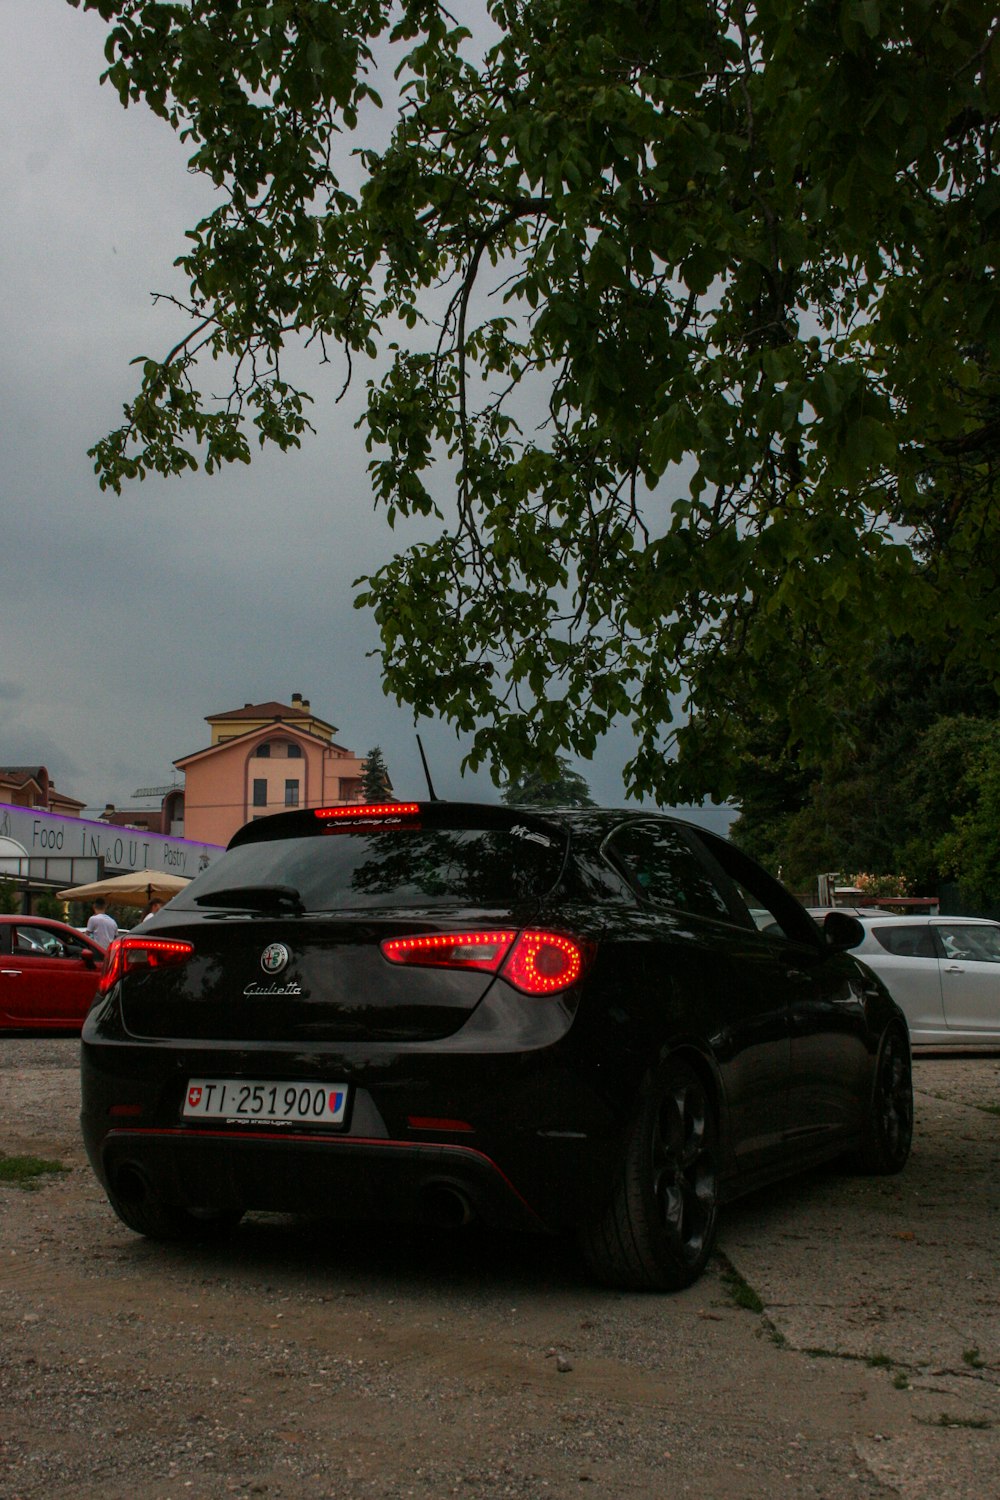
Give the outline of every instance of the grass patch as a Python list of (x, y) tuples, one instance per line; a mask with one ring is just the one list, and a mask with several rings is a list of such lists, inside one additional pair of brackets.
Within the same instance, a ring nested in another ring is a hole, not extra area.
[(992, 1104), (974, 1106), (982, 1112), (996, 1116), (1000, 1116), (1000, 1105)]
[(974, 1369), (982, 1369), (985, 1363), (981, 1357), (978, 1347), (973, 1347), (963, 1351), (963, 1360), (966, 1365)]
[(816, 1359), (840, 1359), (864, 1364), (870, 1368), (892, 1370), (892, 1385), (898, 1390), (909, 1389), (909, 1375), (905, 1368), (897, 1364), (891, 1356), (880, 1351), (867, 1355), (856, 1354), (822, 1347), (811, 1346), (800, 1351), (807, 1356)]
[(60, 1162), (32, 1156), (12, 1156), (0, 1155), (0, 1182), (18, 1186), (26, 1190), (33, 1190), (40, 1185), (39, 1179), (48, 1174), (60, 1174), (71, 1170)]
[(726, 1257), (719, 1256), (722, 1264), (721, 1275), (722, 1281), (735, 1305), (745, 1310), (761, 1315), (764, 1310), (763, 1300)]
[(980, 1418), (964, 1418), (942, 1413), (936, 1418), (914, 1418), (917, 1422), (923, 1425), (945, 1428), (962, 1428), (976, 1430), (989, 1430), (995, 1425), (990, 1419)]
[(721, 1252), (715, 1252), (721, 1268), (721, 1281), (735, 1305), (760, 1317), (761, 1323), (757, 1332), (759, 1336), (765, 1336), (776, 1348), (785, 1349), (789, 1347), (786, 1336), (765, 1313), (765, 1305), (762, 1298)]

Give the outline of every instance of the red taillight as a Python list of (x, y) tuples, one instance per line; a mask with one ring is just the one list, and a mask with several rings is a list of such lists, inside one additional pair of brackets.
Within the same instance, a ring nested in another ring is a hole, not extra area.
[(101, 994), (109, 990), (118, 979), (123, 971), (122, 940), (116, 938), (109, 946), (105, 955), (104, 962), (96, 993)]
[(504, 968), (504, 978), (517, 988), (531, 995), (552, 994), (570, 987), (582, 974), (590, 951), (579, 942), (566, 936), (542, 931), (526, 931), (521, 934)]
[(496, 972), (517, 935), (513, 930), (499, 931), (495, 930), (444, 934), (433, 934), (384, 940), (381, 946), (383, 954), (393, 963), (410, 965), (473, 969)]
[(502, 970), (504, 980), (529, 995), (553, 994), (568, 988), (581, 977), (592, 953), (591, 945), (562, 934), (527, 929), (519, 935), (511, 929), (412, 936), (385, 940), (380, 947), (388, 961), (398, 964), (481, 970), (492, 974)]
[(97, 993), (105, 993), (127, 972), (143, 969), (149, 970), (182, 965), (188, 961), (194, 952), (193, 944), (188, 941), (128, 936), (114, 940), (107, 951)]
[(339, 806), (315, 809), (314, 815), (319, 819), (330, 820), (339, 820), (357, 818), (412, 816), (419, 812), (419, 803), (386, 803), (380, 804)]

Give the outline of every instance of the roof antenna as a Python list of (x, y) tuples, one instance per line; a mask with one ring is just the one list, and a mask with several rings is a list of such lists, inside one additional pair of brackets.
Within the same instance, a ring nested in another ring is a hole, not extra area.
[(435, 793), (431, 779), (427, 761), (419, 734), (417, 734), (416, 738), (428, 790), (429, 799), (432, 803), (440, 800)]

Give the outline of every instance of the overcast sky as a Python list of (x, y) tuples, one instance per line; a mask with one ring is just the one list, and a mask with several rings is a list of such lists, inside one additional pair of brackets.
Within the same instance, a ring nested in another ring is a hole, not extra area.
[[(96, 807), (128, 805), (136, 788), (171, 781), (173, 760), (208, 744), (205, 715), (302, 692), (317, 714), (338, 726), (338, 741), (361, 755), (379, 743), (399, 795), (419, 795), (423, 788), (411, 714), (382, 695), (371, 617), (352, 609), (353, 580), (387, 560), (394, 535), (372, 505), (362, 436), (354, 429), (364, 378), (346, 403), (334, 406), (339, 371), (317, 369), (309, 378), (319, 433), (295, 455), (268, 454), (212, 478), (149, 479), (118, 496), (101, 493), (85, 450), (115, 425), (135, 383), (130, 358), (164, 352), (176, 341), (179, 315), (151, 303), (151, 291), (184, 290), (170, 264), (183, 248), (183, 233), (210, 205), (208, 186), (185, 170), (186, 153), (169, 128), (140, 106), (124, 111), (109, 88), (99, 86), (105, 26), (59, 0), (0, 0), (3, 122), (0, 335), (0, 764), (46, 764), (60, 789)], [(420, 724), (439, 795), (497, 798), (488, 776), (458, 778), (463, 748), (446, 725)], [(589, 765), (577, 762), (599, 803), (625, 805), (620, 769), (631, 753), (624, 730)]]

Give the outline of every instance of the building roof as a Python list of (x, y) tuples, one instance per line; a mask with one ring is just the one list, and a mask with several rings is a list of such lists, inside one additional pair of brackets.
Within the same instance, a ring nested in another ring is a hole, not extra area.
[(307, 717), (311, 716), (299, 707), (293, 707), (273, 700), (259, 704), (245, 704), (242, 708), (213, 714), (206, 716), (207, 721), (271, 718), (282, 716)]
[(273, 700), (258, 704), (245, 704), (242, 708), (218, 713), (206, 716), (206, 722), (213, 723), (228, 721), (284, 720), (299, 719), (312, 720), (336, 733), (337, 729), (312, 711), (307, 702), (288, 705)]
[[(173, 763), (177, 768), (182, 769), (193, 760), (230, 751), (243, 743), (248, 744), (268, 738), (275, 731), (275, 721), (233, 734), (221, 743), (208, 746), (175, 759)], [(312, 741), (326, 750), (338, 750), (347, 758), (364, 759), (354, 755), (343, 746), (296, 723), (290, 723), (285, 726), (289, 734), (306, 741)], [(316, 717), (310, 714), (305, 716), (307, 720), (314, 721)]]
[(33, 782), (50, 803), (55, 802), (64, 808), (84, 809), (86, 802), (59, 791), (44, 765), (31, 765), (29, 766), (0, 766), (0, 781), (22, 790), (29, 782)]

